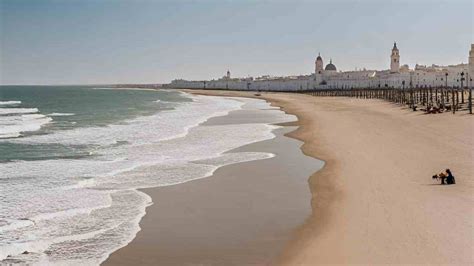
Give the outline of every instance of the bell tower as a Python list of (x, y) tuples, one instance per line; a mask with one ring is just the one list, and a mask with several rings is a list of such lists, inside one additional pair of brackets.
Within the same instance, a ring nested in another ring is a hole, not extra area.
[(397, 73), (399, 72), (400, 64), (400, 58), (399, 51), (396, 45), (396, 42), (394, 42), (394, 45), (392, 49), (391, 57), (390, 72), (393, 73)]
[(322, 58), (318, 52), (318, 56), (315, 62), (315, 74), (321, 74), (323, 70), (323, 62)]

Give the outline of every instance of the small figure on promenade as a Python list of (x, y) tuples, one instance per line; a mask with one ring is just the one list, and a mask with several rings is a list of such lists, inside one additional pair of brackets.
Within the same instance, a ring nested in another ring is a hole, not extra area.
[(451, 169), (446, 169), (447, 176), (446, 180), (448, 185), (449, 184), (455, 184), (455, 178), (452, 174), (450, 170)]

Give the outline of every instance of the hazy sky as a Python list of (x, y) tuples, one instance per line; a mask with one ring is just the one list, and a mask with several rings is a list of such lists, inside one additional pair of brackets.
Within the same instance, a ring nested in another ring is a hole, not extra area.
[(97, 83), (164, 83), (176, 78), (197, 79), (219, 78), (229, 69), (233, 76), (283, 75), (308, 74), (314, 71), (314, 59), (320, 51), (326, 65), (331, 57), (335, 65), (342, 70), (351, 70), (355, 68), (388, 69), (390, 52), (395, 40), (400, 50), (401, 63), (413, 67), (415, 63), (424, 64), (454, 64), (467, 61), (470, 44), (474, 42), (474, 5), (472, 0), (438, 1), (417, 0), (379, 1), (289, 1), (139, 1), (85, 0), (77, 1), (59, 0), (53, 1), (41, 0), (21, 1), (0, 0), (0, 84), (74, 84)]

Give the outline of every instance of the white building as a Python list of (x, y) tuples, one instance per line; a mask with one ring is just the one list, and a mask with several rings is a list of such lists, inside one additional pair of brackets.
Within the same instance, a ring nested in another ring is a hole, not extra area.
[[(174, 80), (169, 86), (176, 88), (224, 89), (241, 90), (284, 91), (298, 91), (324, 89), (381, 88), (438, 87), (442, 86), (457, 87), (461, 87), (461, 73), (468, 74), (464, 76), (466, 81), (474, 77), (474, 44), (471, 44), (471, 49), (469, 55), (469, 64), (463, 64), (443, 66), (433, 65), (429, 66), (417, 65), (411, 71), (407, 65), (400, 66), (400, 52), (395, 42), (390, 55), (390, 69), (378, 71), (374, 70), (338, 71), (331, 58), (329, 63), (323, 68), (323, 59), (319, 53), (315, 61), (315, 72), (310, 75), (279, 77), (264, 76), (256, 78), (231, 78), (230, 71), (222, 78), (216, 80), (204, 81), (200, 81)], [(462, 85), (466, 86), (468, 85), (465, 81)]]

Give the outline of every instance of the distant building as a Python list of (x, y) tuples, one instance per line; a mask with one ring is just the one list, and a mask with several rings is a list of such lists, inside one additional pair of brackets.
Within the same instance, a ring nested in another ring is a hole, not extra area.
[(307, 75), (279, 77), (273, 77), (268, 75), (254, 78), (231, 78), (230, 71), (221, 79), (208, 81), (197, 81), (175, 80), (169, 85), (178, 88), (216, 88), (240, 90), (262, 90), (285, 91), (299, 91), (321, 89), (340, 89), (363, 88), (389, 88), (432, 87), (442, 86), (459, 87), (461, 82), (461, 72), (468, 73), (465, 77), (469, 82), (463, 84), (473, 86), (469, 79), (474, 78), (474, 44), (471, 44), (471, 49), (469, 53), (469, 64), (461, 64), (444, 66), (435, 64), (428, 66), (416, 64), (412, 71), (407, 64), (400, 66), (400, 52), (395, 42), (390, 53), (390, 68), (386, 70), (368, 70), (364, 68), (357, 68), (360, 70), (350, 71), (338, 71), (331, 58), (329, 62), (323, 69), (323, 59), (320, 53), (315, 60), (314, 73)]

